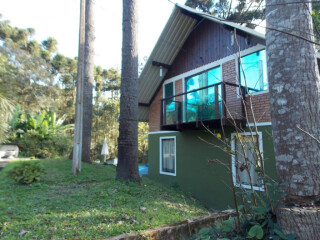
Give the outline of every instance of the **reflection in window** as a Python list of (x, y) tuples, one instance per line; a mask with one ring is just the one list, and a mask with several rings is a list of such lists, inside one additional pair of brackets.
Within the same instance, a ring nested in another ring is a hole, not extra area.
[[(233, 149), (235, 153), (233, 157), (233, 172), (234, 182), (235, 186), (247, 188), (251, 189), (251, 182), (255, 189), (263, 189), (263, 180), (259, 174), (256, 170), (257, 167), (261, 168), (258, 154), (257, 153), (258, 146), (262, 144), (262, 140), (261, 135), (257, 134), (258, 135), (253, 135), (250, 133), (243, 133), (239, 134), (235, 134), (233, 141)], [(262, 151), (262, 149), (259, 150)]]
[(266, 61), (266, 50), (262, 50), (257, 52), (241, 57), (241, 65), (239, 62), (240, 76), (240, 81), (242, 86), (247, 87), (250, 93), (268, 90), (267, 68)]
[[(167, 84), (163, 87), (165, 87), (165, 91), (164, 98), (166, 98), (174, 96), (174, 91), (173, 82)], [(169, 111), (174, 111), (174, 106), (173, 97), (172, 99), (168, 99), (166, 102), (166, 109), (169, 113)]]
[[(174, 96), (174, 82), (170, 82), (172, 83), (165, 84), (164, 87), (164, 98), (166, 99), (164, 104), (165, 104), (164, 108), (165, 114), (165, 120), (166, 124), (172, 124), (176, 121), (178, 120), (177, 117), (176, 104), (174, 100), (175, 100), (173, 96)], [(168, 97), (170, 99), (167, 99)], [(173, 98), (170, 98), (171, 97)]]
[[(215, 118), (215, 88), (214, 86), (207, 88), (206, 87), (211, 85), (216, 84), (221, 82), (221, 70), (220, 66), (205, 72), (186, 79), (186, 91), (188, 92), (193, 91), (186, 95), (185, 112), (185, 121), (190, 122), (198, 120), (206, 120)], [(219, 109), (221, 109), (221, 85), (218, 85), (218, 89)], [(202, 90), (194, 91), (198, 89)], [(221, 111), (218, 112), (221, 114)]]
[(175, 137), (163, 137), (161, 138), (160, 139), (160, 147), (161, 153), (160, 164), (160, 173), (170, 175), (175, 175), (176, 173), (176, 162)]

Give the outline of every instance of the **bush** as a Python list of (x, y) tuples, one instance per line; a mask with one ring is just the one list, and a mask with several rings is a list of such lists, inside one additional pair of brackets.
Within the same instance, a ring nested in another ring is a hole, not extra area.
[(14, 167), (13, 169), (8, 172), (9, 176), (17, 182), (21, 184), (30, 184), (36, 181), (40, 181), (41, 174), (45, 173), (45, 169), (41, 166), (39, 162), (35, 162), (25, 161), (19, 164), (19, 165)]
[(66, 114), (59, 119), (57, 119), (55, 113), (50, 111), (49, 112), (43, 111), (35, 116), (18, 110), (11, 123), (11, 128), (12, 134), (8, 141), (18, 144), (23, 156), (35, 156), (39, 158), (44, 158), (60, 156), (64, 156), (70, 153), (72, 146), (72, 137), (69, 132), (73, 129), (73, 124), (62, 124), (66, 118)]
[(35, 132), (31, 131), (24, 134), (21, 138), (17, 138), (14, 142), (18, 143), (21, 150), (21, 154), (24, 156), (35, 156), (38, 158), (43, 158), (61, 156), (65, 156), (70, 153), (72, 146), (72, 137), (68, 135), (61, 133), (52, 134), (45, 137), (41, 137), (40, 135)]

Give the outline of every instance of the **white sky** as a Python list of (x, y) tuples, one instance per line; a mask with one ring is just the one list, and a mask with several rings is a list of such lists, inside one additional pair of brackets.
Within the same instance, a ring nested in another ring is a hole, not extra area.
[[(57, 39), (59, 52), (69, 57), (73, 57), (77, 56), (78, 48), (80, 0), (0, 0), (2, 18), (10, 21), (12, 25), (21, 28), (34, 28), (36, 31), (35, 39), (40, 42), (49, 37), (53, 37)], [(96, 37), (95, 46), (95, 64), (106, 68), (115, 67), (120, 69), (121, 59), (122, 25), (122, 0), (95, 0), (95, 32)], [(138, 0), (139, 4), (139, 58), (149, 55), (153, 48), (159, 36), (173, 9), (173, 4), (166, 0)], [(173, 2), (184, 4), (185, 0), (173, 0)]]

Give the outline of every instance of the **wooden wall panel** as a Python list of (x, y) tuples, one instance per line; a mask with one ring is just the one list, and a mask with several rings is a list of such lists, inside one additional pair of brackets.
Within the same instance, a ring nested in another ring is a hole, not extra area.
[[(238, 48), (237, 44), (231, 45), (231, 32), (222, 25), (208, 20), (204, 20), (198, 26), (190, 35), (175, 59), (170, 70), (164, 78), (167, 79), (191, 70), (215, 61), (233, 54), (237, 52), (239, 48)], [(251, 36), (248, 44), (244, 35), (237, 34), (237, 38), (239, 43), (240, 49), (243, 50), (249, 48), (258, 44), (265, 44), (263, 40)]]

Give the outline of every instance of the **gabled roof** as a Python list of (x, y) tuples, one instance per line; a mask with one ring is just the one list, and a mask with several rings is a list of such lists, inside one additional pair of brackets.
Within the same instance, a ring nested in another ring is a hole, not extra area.
[[(153, 97), (163, 80), (168, 70), (164, 66), (162, 77), (160, 77), (159, 70), (159, 65), (168, 66), (172, 65), (173, 62), (181, 49), (187, 38), (197, 24), (200, 19), (204, 18), (209, 20), (241, 31), (261, 39), (265, 39), (265, 35), (254, 30), (216, 17), (196, 10), (183, 5), (175, 4), (173, 11), (158, 40), (139, 78), (138, 83), (139, 84), (138, 91), (139, 113), (139, 121), (148, 121), (149, 105)], [(154, 66), (153, 62), (158, 64), (158, 66)]]
[(148, 121), (148, 106), (158, 88), (167, 72), (167, 68), (163, 68), (163, 73), (161, 78), (159, 72), (159, 67), (153, 65), (152, 62), (160, 63), (166, 65), (171, 65), (191, 32), (198, 22), (199, 18), (203, 18), (238, 29), (251, 35), (264, 39), (264, 35), (252, 29), (235, 24), (202, 12), (200, 12), (189, 7), (182, 5), (176, 4), (171, 15), (160, 36), (139, 78), (138, 82), (139, 86), (138, 90), (139, 112), (139, 121)]

